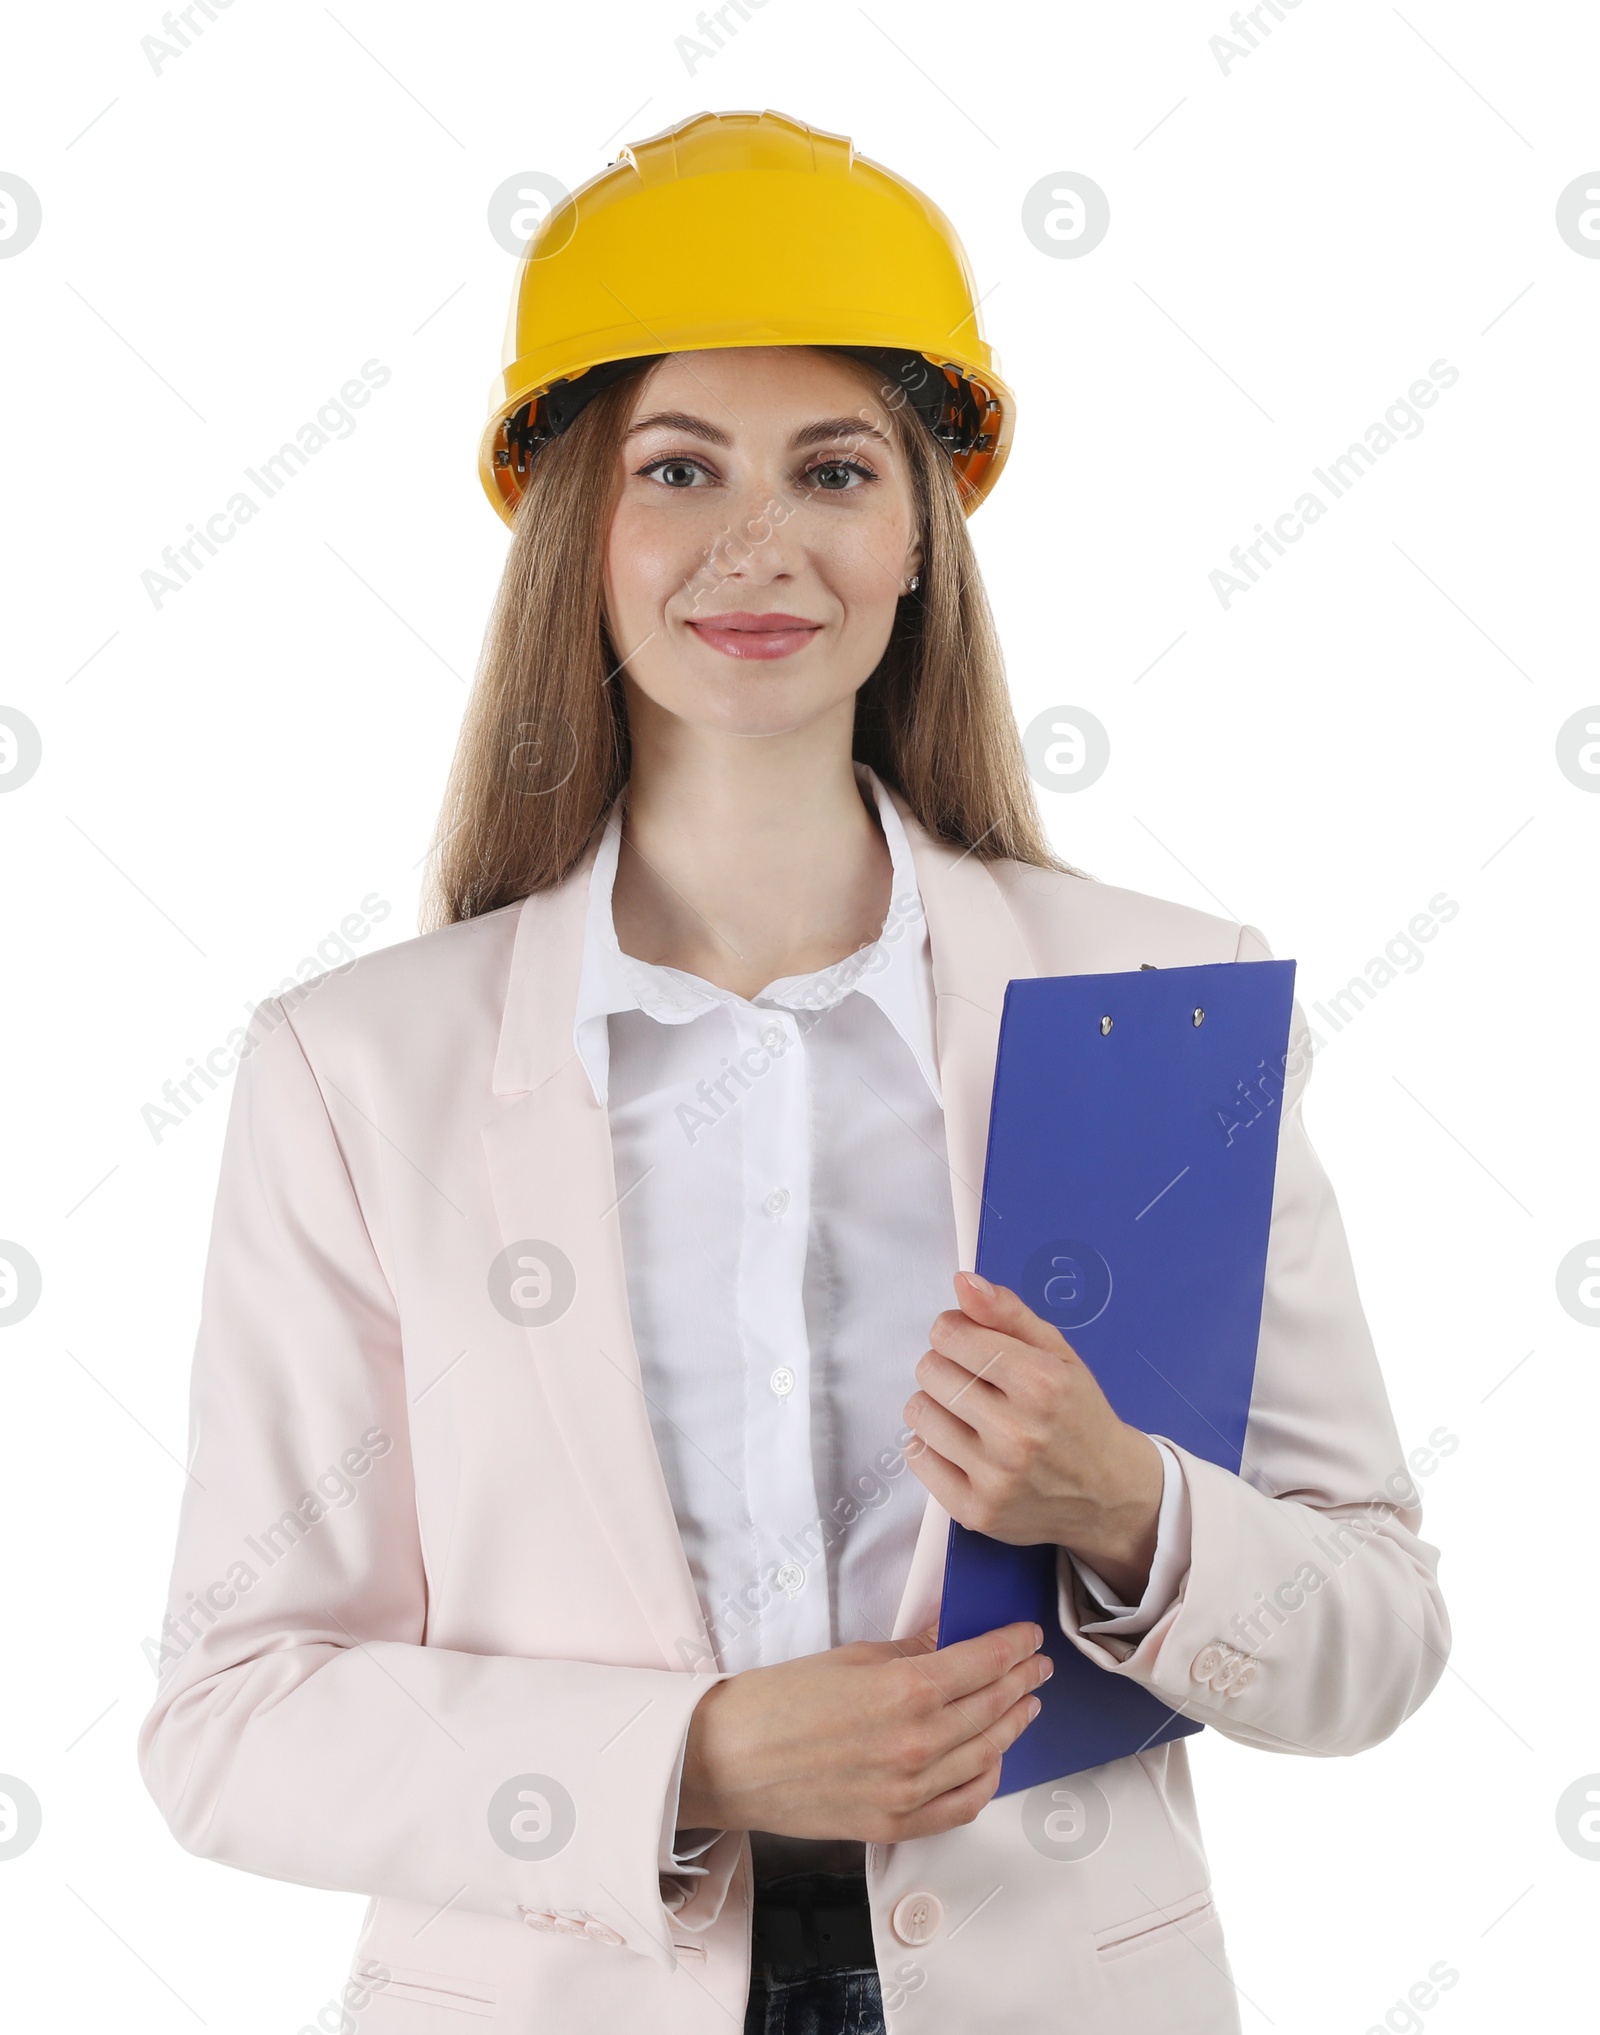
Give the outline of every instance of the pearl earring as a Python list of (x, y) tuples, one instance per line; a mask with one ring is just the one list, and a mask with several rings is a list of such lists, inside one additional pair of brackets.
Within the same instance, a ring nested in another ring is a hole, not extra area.
[(909, 591), (914, 592), (918, 589), (921, 583), (920, 574), (914, 574), (911, 578), (909, 584)]

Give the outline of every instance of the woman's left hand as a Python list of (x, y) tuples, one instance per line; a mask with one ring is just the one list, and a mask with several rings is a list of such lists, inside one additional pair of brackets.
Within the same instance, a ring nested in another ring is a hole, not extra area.
[(957, 1522), (1010, 1545), (1062, 1545), (1080, 1558), (1129, 1604), (1137, 1604), (1149, 1577), (1163, 1486), (1162, 1459), (1151, 1437), (1119, 1420), (1093, 1375), (1055, 1327), (1034, 1314), (1013, 1291), (960, 1272), (955, 1281), (960, 1308), (939, 1314), (916, 1372), (921, 1389), (906, 1403), (905, 1418), (921, 1444), (908, 1447), (907, 1460), (920, 1480)]

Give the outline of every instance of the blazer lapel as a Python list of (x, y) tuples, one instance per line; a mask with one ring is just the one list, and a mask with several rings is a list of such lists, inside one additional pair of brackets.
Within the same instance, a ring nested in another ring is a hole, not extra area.
[[(890, 797), (906, 829), (926, 918), (935, 995), (935, 1036), (959, 1263), (964, 1270), (974, 1268), (990, 1106), (1001, 1016), (1007, 982), (1040, 972), (1007, 901), (989, 869), (971, 852), (940, 841), (918, 824), (901, 795), (891, 789)], [(893, 1631), (895, 1639), (918, 1633), (938, 1620), (950, 1516), (930, 1494)]]
[(495, 1114), (483, 1125), (482, 1136), (502, 1247), (531, 1240), (555, 1247), (572, 1265), (576, 1293), (566, 1313), (546, 1325), (511, 1330), (525, 1338), (539, 1385), (585, 1495), (668, 1665), (677, 1668), (715, 1665), (654, 1440), (629, 1313), (608, 1119), (591, 1089), (572, 1037), (593, 847), (578, 868), (556, 889), (528, 897), (520, 909), (494, 1073)]

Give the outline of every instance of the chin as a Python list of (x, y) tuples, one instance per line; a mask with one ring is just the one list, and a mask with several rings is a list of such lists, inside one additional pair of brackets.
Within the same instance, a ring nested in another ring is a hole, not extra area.
[(757, 737), (789, 734), (853, 699), (858, 684), (818, 685), (814, 675), (808, 678), (776, 669), (774, 664), (752, 660), (715, 675), (655, 692), (656, 705), (687, 725), (725, 734)]

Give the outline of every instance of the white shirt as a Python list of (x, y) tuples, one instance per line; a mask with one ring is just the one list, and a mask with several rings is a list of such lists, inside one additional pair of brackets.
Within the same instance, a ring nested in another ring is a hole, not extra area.
[[(573, 1041), (610, 1123), (631, 1317), (654, 1435), (716, 1657), (710, 1661), (685, 1637), (683, 1666), (733, 1672), (891, 1633), (924, 1508), (925, 1490), (906, 1467), (904, 1410), (935, 1314), (956, 1304), (951, 1278), (958, 1265), (937, 1067), (927, 928), (905, 832), (880, 780), (861, 763), (856, 776), (874, 805), (893, 864), (890, 905), (878, 940), (823, 971), (778, 979), (749, 1000), (685, 972), (621, 953), (611, 911), (623, 812), (614, 806), (593, 865)], [(1187, 1495), (1175, 1456), (1161, 1443), (1164, 1479), (1157, 1557), (1140, 1606), (1126, 1607), (1080, 1562), (1077, 1571), (1108, 1615), (1084, 1629), (1130, 1636), (1148, 1629), (1174, 1595), (1188, 1560)], [(821, 1864), (820, 1849), (760, 1840), (769, 1863)], [(663, 1867), (695, 1871), (671, 1851), (675, 1784), (664, 1832)]]

